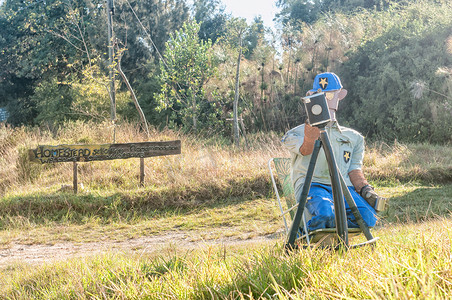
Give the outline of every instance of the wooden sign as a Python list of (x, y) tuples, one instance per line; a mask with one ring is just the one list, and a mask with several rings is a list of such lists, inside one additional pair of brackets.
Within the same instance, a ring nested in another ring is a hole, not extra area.
[(134, 158), (141, 158), (157, 156), (174, 155), (181, 153), (181, 140), (173, 141), (149, 142), (114, 144), (86, 145), (60, 145), (54, 146), (42, 145), (34, 149), (29, 150), (29, 156), (31, 161), (39, 163), (77, 162), (83, 162)]

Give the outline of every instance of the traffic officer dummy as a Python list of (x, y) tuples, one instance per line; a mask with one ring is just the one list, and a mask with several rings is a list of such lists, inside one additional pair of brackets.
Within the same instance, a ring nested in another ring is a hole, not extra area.
[[(376, 224), (376, 212), (374, 208), (378, 197), (373, 188), (366, 180), (362, 171), (364, 152), (364, 139), (362, 135), (353, 129), (340, 126), (336, 119), (336, 113), (339, 101), (347, 95), (347, 90), (343, 89), (339, 77), (333, 73), (323, 73), (317, 75), (314, 80), (313, 89), (307, 92), (307, 96), (323, 91), (328, 104), (332, 121), (325, 128), (330, 140), (338, 169), (341, 173), (350, 192), (367, 226), (372, 227)], [(307, 223), (308, 231), (324, 228), (335, 228), (335, 221), (333, 197), (328, 166), (324, 151), (320, 150), (315, 167), (306, 207), (313, 218)], [(292, 160), (292, 177), (296, 199), (300, 198), (305, 177), (314, 147), (314, 143), (320, 137), (320, 129), (306, 123), (292, 129), (287, 132), (282, 139), (283, 145), (290, 151)], [(359, 227), (346, 201), (344, 199), (349, 229)]]

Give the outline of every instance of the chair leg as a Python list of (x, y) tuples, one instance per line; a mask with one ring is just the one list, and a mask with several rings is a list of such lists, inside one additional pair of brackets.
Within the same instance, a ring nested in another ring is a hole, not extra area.
[(284, 211), (282, 207), (280, 198), (276, 183), (271, 166), (271, 161), (272, 163), (273, 159), (272, 157), (268, 162), (269, 171), (270, 173), (274, 191), (277, 198), (278, 203), (283, 219), (286, 231), (286, 234), (288, 234), (289, 230), (286, 219), (284, 215)]

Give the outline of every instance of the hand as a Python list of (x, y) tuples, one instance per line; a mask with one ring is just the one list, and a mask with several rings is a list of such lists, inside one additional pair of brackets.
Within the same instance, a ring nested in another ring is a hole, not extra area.
[(366, 185), (361, 189), (360, 194), (373, 208), (375, 206), (378, 196), (371, 185)]
[(310, 141), (314, 141), (318, 139), (320, 136), (320, 131), (318, 127), (314, 127), (307, 123), (305, 123), (304, 134), (306, 139)]
[(318, 139), (320, 135), (320, 131), (319, 128), (315, 127), (312, 126), (307, 123), (305, 123), (304, 134), (304, 140), (302, 145), (299, 150), (300, 153), (305, 156), (308, 155), (312, 154), (314, 148), (314, 144), (317, 139)]
[(360, 194), (376, 211), (377, 212), (382, 211), (386, 209), (387, 201), (387, 199), (382, 197), (378, 196), (371, 185), (366, 185), (361, 189)]

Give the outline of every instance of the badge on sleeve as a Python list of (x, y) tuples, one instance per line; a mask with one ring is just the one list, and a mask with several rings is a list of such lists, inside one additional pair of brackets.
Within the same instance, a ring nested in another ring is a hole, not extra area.
[(351, 152), (348, 151), (344, 151), (343, 157), (346, 164), (347, 163), (350, 161)]

